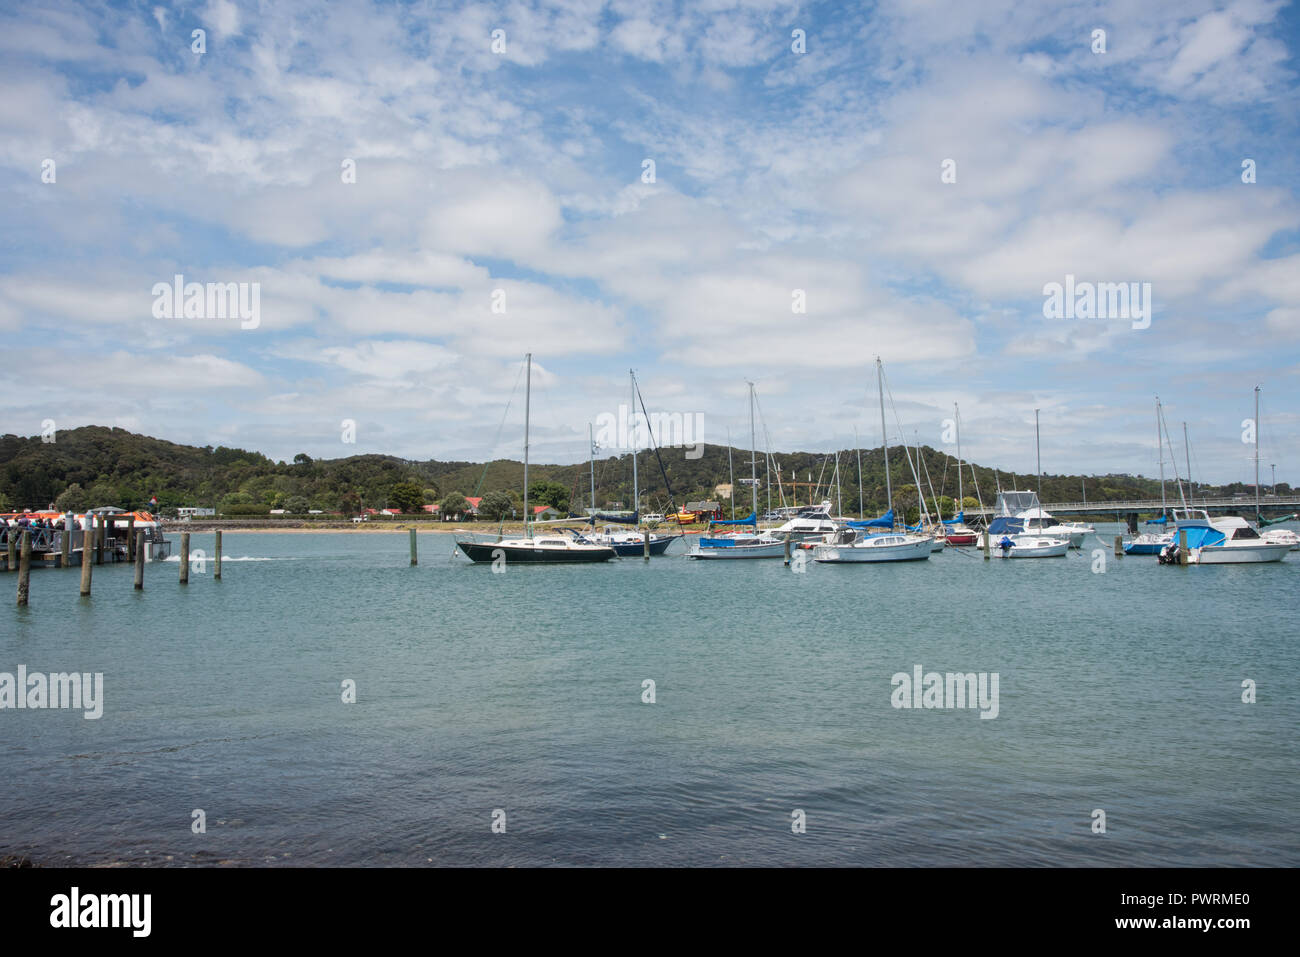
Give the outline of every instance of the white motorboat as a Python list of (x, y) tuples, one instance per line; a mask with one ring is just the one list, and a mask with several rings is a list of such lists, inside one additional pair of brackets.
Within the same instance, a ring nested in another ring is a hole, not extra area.
[(1175, 510), (1177, 525), (1173, 542), (1160, 552), (1161, 564), (1179, 564), (1180, 541), (1186, 540), (1188, 564), (1244, 564), (1280, 562), (1292, 548), (1288, 542), (1271, 542), (1262, 537), (1246, 520), (1238, 516), (1223, 516), (1212, 519), (1204, 509)]
[(861, 563), (927, 560), (932, 552), (932, 540), (928, 536), (898, 533), (889, 533), (861, 536), (853, 529), (846, 529), (837, 534), (835, 542), (815, 546), (812, 550), (813, 560), (820, 563)]
[(843, 526), (830, 517), (831, 501), (825, 500), (817, 507), (805, 507), (778, 527), (766, 531), (773, 537), (794, 542), (820, 542), (825, 540), (827, 536), (834, 534)]
[(1086, 535), (1095, 532), (1094, 526), (1080, 523), (1062, 523), (1039, 505), (1019, 512), (1017, 517), (1023, 520), (1022, 525), (1024, 533), (1042, 536), (1068, 539), (1070, 548), (1081, 548)]
[(1290, 529), (1269, 529), (1261, 532), (1261, 537), (1268, 543), (1288, 544), (1290, 551), (1300, 551), (1300, 536)]
[(1061, 557), (1066, 555), (1071, 546), (1069, 538), (1049, 536), (1031, 533), (1021, 533), (1013, 535), (1006, 535), (991, 544), (996, 547), (1003, 558), (1034, 558)]

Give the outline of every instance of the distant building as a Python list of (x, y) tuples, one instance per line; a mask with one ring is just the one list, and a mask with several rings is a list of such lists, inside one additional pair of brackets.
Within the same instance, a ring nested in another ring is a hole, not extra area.
[(183, 507), (177, 509), (178, 518), (183, 521), (188, 521), (195, 517), (215, 517), (215, 508)]
[(722, 511), (720, 503), (715, 501), (694, 501), (696, 502), (686, 502), (685, 511), (693, 513), (702, 518), (719, 519), (722, 517)]
[(546, 520), (564, 517), (562, 513), (556, 509), (550, 506), (533, 506), (532, 510), (534, 520)]

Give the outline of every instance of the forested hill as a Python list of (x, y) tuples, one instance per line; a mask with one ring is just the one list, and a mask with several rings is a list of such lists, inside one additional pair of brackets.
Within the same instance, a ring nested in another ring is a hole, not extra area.
[[(41, 508), (53, 503), (76, 509), (106, 505), (140, 508), (156, 495), (162, 510), (182, 506), (311, 509), (352, 512), (364, 507), (416, 507), (457, 494), (470, 495), (501, 491), (517, 499), (522, 485), (523, 463), (510, 461), (488, 463), (417, 461), (373, 454), (317, 461), (301, 453), (290, 463), (274, 461), (259, 453), (235, 448), (185, 446), (115, 428), (90, 426), (57, 433), (54, 442), (12, 435), (0, 437), (0, 509)], [(688, 459), (680, 447), (660, 452), (676, 503), (718, 497), (713, 488), (729, 481), (727, 447), (706, 446), (700, 459)], [(1089, 501), (1159, 496), (1158, 481), (1124, 475), (1087, 477), (1050, 475), (1042, 478), (1043, 501), (1078, 500), (1085, 486)], [(864, 508), (859, 506), (857, 452), (842, 449), (839, 459), (842, 502), (845, 513), (883, 511), (885, 496), (881, 451), (876, 449), (861, 452)], [(531, 465), (529, 481), (539, 489), (534, 499), (576, 511), (590, 503), (589, 465)], [(796, 492), (801, 503), (811, 496), (834, 498), (834, 452), (774, 454), (788, 486), (793, 472), (800, 482), (820, 483), (820, 490), (799, 486)], [(597, 503), (603, 508), (632, 501), (630, 456), (624, 455), (595, 462)], [(922, 485), (940, 495), (956, 497), (956, 465), (946, 451), (922, 448)], [(643, 501), (647, 509), (665, 510), (671, 505), (654, 452), (642, 451), (639, 462)], [(990, 504), (998, 486), (1034, 489), (1035, 477), (975, 467), (980, 498)], [(910, 467), (898, 448), (890, 455), (896, 505), (915, 505), (915, 486)], [(749, 474), (749, 452), (733, 450), (737, 480)], [(737, 508), (748, 514), (749, 489), (737, 485)], [(969, 468), (965, 470), (965, 493), (973, 498), (976, 493)], [(760, 511), (767, 503), (766, 488), (759, 495)], [(760, 483), (766, 475), (762, 457), (758, 466)], [(772, 503), (780, 503), (774, 487)]]

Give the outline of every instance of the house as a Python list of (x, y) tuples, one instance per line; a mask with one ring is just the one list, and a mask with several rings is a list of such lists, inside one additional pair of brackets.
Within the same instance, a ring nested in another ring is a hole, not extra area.
[(719, 519), (722, 517), (722, 511), (720, 503), (713, 501), (696, 501), (692, 502), (687, 502), (684, 511), (694, 513), (698, 518)]
[(553, 507), (549, 506), (532, 506), (533, 520), (546, 520), (562, 518), (565, 516), (562, 513)]
[(475, 516), (479, 515), (479, 507), (483, 497), (466, 497), (466, 500), (469, 504), (469, 508), (467, 514)]
[(196, 517), (200, 518), (205, 517), (215, 517), (215, 508), (182, 507), (177, 509), (177, 518), (183, 521), (188, 521)]
[(427, 513), (437, 515), (440, 510), (440, 506), (436, 504), (426, 504), (422, 506), (422, 510)]

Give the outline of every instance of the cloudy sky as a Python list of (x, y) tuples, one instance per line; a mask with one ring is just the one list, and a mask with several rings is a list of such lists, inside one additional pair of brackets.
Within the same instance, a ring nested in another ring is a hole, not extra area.
[[(884, 2), (868, 4), (629, 0), (482, 4), (250, 2), (67, 4), (56, 2), (0, 14), (0, 327), (7, 343), (0, 380), (0, 431), (36, 435), (43, 425), (111, 424), (177, 441), (332, 457), (363, 451), (474, 460), (521, 453), (520, 359), (534, 352), (534, 457), (567, 463), (587, 457), (587, 424), (627, 400), (627, 369), (635, 368), (650, 410), (703, 414), (705, 440), (748, 446), (747, 380), (755, 381), (772, 448), (814, 450), (880, 444), (874, 356), (882, 356), (894, 401), (889, 428), (938, 448), (957, 401), (965, 452), (986, 465), (1032, 472), (1034, 408), (1041, 409), (1044, 471), (1156, 473), (1153, 396), (1163, 399), (1181, 459), (1181, 422), (1188, 422), (1197, 479), (1250, 481), (1253, 449), (1241, 439), (1257, 383), (1263, 389), (1263, 472), (1300, 484), (1300, 137), (1297, 131), (1299, 11), (1273, 0)], [(1079, 283), (1151, 283), (1150, 327), (1125, 319), (1045, 318), (1043, 287), (1071, 275)], [(224, 317), (159, 316), (155, 283), (258, 283), (257, 326)], [(342, 420), (356, 422), (355, 444), (343, 442)]]

